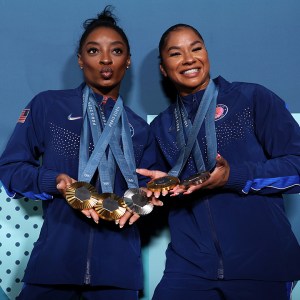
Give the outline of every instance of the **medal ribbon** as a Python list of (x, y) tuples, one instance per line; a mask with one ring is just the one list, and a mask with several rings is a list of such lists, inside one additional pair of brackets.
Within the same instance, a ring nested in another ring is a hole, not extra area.
[[(107, 121), (103, 112), (99, 107), (96, 101), (92, 91), (87, 85), (83, 91), (83, 126), (80, 140), (79, 163), (78, 180), (88, 182), (90, 182), (98, 167), (102, 192), (113, 192), (113, 187), (116, 169), (115, 158), (120, 169), (126, 181), (128, 186), (138, 187), (138, 182), (135, 172), (135, 164), (133, 148), (129, 127), (127, 120), (127, 116), (123, 106), (123, 102), (120, 96), (119, 96)], [(93, 140), (95, 147), (89, 158), (89, 126), (90, 125)], [(123, 148), (128, 150), (123, 154), (119, 143), (120, 131), (121, 133)], [(101, 116), (99, 119), (98, 109)], [(100, 128), (102, 123), (103, 131)], [(131, 153), (129, 156), (128, 151)], [(122, 123), (118, 121), (122, 120)]]
[[(174, 167), (169, 171), (169, 175), (177, 177), (179, 175), (187, 161), (191, 153), (195, 161), (198, 172), (201, 172), (212, 169), (215, 164), (215, 161), (217, 153), (217, 146), (214, 117), (215, 113), (217, 94), (218, 96), (218, 89), (211, 79), (206, 89), (201, 101), (195, 117), (193, 125), (188, 118), (187, 113), (182, 102), (177, 99), (177, 103), (174, 111), (174, 115), (176, 124), (177, 137), (177, 141), (179, 145), (180, 151), (179, 157)], [(205, 118), (205, 129), (207, 146), (208, 160), (207, 168), (205, 166), (197, 138), (200, 129), (203, 123)], [(185, 137), (187, 137), (187, 143)]]

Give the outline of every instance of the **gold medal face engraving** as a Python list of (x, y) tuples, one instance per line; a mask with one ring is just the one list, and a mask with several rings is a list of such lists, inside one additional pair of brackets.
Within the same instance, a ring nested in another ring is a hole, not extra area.
[(179, 180), (177, 177), (171, 176), (163, 176), (165, 177), (158, 178), (151, 181), (147, 184), (147, 187), (150, 191), (155, 192), (168, 191), (172, 189), (177, 185), (178, 185), (180, 181)]
[(94, 207), (95, 210), (99, 216), (101, 218), (108, 221), (113, 221), (120, 218), (125, 214), (127, 205), (123, 199), (112, 193), (105, 193), (98, 195), (98, 200)]
[(98, 195), (96, 190), (93, 186), (88, 183), (84, 182), (75, 182), (68, 187), (66, 191), (66, 199), (69, 205), (75, 209), (81, 210), (85, 209), (89, 209), (93, 207), (97, 202), (97, 195)]
[(124, 195), (124, 199), (129, 208), (134, 212), (135, 212), (140, 215), (145, 215), (150, 213), (153, 209), (153, 204), (149, 202), (146, 192), (141, 189), (137, 188), (131, 188), (126, 191)]
[(197, 185), (202, 183), (209, 179), (210, 177), (210, 173), (206, 171), (204, 172), (198, 173), (189, 177), (181, 182), (181, 185), (185, 186), (183, 187), (188, 187), (193, 185)]

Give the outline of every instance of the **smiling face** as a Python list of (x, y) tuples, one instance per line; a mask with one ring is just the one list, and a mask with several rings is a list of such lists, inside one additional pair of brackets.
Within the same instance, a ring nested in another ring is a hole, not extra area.
[(184, 96), (190, 94), (194, 93), (202, 89), (205, 89), (209, 82), (210, 78), (210, 65), (207, 51), (201, 37), (193, 30), (187, 27), (177, 27), (177, 28), (169, 32), (165, 39), (164, 44), (161, 50), (161, 59), (162, 61), (160, 67), (162, 74), (170, 79), (174, 84), (180, 95)]
[(109, 96), (113, 98), (117, 98), (122, 80), (126, 71), (130, 64), (130, 56), (128, 48), (125, 42), (119, 33), (112, 28), (106, 27), (97, 27), (87, 37), (82, 46), (78, 55), (78, 61), (79, 65), (83, 71), (86, 83), (91, 87), (94, 92), (103, 95)]

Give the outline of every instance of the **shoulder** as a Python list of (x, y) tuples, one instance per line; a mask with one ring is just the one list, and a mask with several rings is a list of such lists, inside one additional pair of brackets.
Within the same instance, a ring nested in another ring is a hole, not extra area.
[(230, 82), (224, 79), (224, 78), (220, 76), (216, 78), (215, 77), (214, 81), (219, 87), (220, 93), (225, 94), (232, 93), (236, 92), (244, 94), (246, 96), (252, 96), (261, 94), (266, 95), (276, 95), (271, 90), (260, 84), (247, 82), (237, 81)]
[(43, 91), (39, 93), (33, 98), (32, 102), (35, 103), (44, 103), (49, 105), (56, 101), (65, 101), (69, 99), (73, 99), (76, 97), (82, 97), (82, 89), (80, 85), (78, 88), (71, 89), (57, 90), (49, 90)]
[(171, 104), (169, 107), (157, 115), (153, 120), (150, 125), (153, 128), (158, 128), (158, 129), (162, 126), (167, 126), (167, 125), (172, 123), (173, 121), (173, 117), (175, 106), (175, 104)]

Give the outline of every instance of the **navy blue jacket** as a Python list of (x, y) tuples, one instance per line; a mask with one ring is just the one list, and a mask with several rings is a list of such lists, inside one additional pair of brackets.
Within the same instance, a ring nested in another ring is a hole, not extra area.
[[(282, 193), (300, 193), (300, 131), (299, 126), (285, 107), (285, 103), (276, 95), (260, 85), (237, 82), (230, 83), (220, 77), (214, 80), (219, 87), (215, 120), (218, 151), (228, 162), (230, 167), (230, 177), (225, 187), (219, 189), (199, 191), (170, 201), (171, 209), (169, 217), (171, 240), (166, 253), (167, 257), (166, 272), (183, 273), (210, 279), (244, 279), (286, 281), (300, 279), (300, 248), (285, 214)], [(171, 105), (150, 124), (169, 170), (174, 165), (179, 154), (176, 142), (176, 126), (173, 115), (174, 105)], [(189, 95), (182, 100), (192, 121), (197, 110), (192, 106), (198, 107), (203, 92), (201, 91), (193, 95)], [(180, 177), (185, 178), (197, 172), (192, 159), (189, 159)], [(202, 125), (197, 138), (205, 159), (205, 131)]]
[[(113, 286), (135, 290), (141, 289), (143, 284), (139, 232), (135, 225), (127, 225), (121, 229), (112, 222), (100, 220), (98, 225), (86, 217), (82, 213), (71, 208), (56, 189), (56, 176), (60, 173), (65, 173), (77, 180), (80, 133), (82, 125), (82, 92), (83, 84), (78, 89), (55, 91), (48, 91), (38, 94), (29, 104), (20, 120), (16, 127), (0, 160), (0, 179), (10, 196), (23, 196), (33, 199), (43, 199), (44, 221), (39, 238), (34, 247), (25, 274), (24, 281), (28, 283), (43, 284), (73, 284), (80, 285), (84, 284)], [(136, 165), (142, 168), (153, 168), (155, 163), (155, 142), (147, 123), (125, 106), (126, 111), (130, 125), (132, 135)], [(117, 170), (114, 192), (120, 196), (126, 191), (127, 185), (119, 170)], [(105, 106), (105, 110), (111, 111), (114, 103), (111, 99)], [(145, 179), (140, 178), (140, 186), (145, 185)]]

